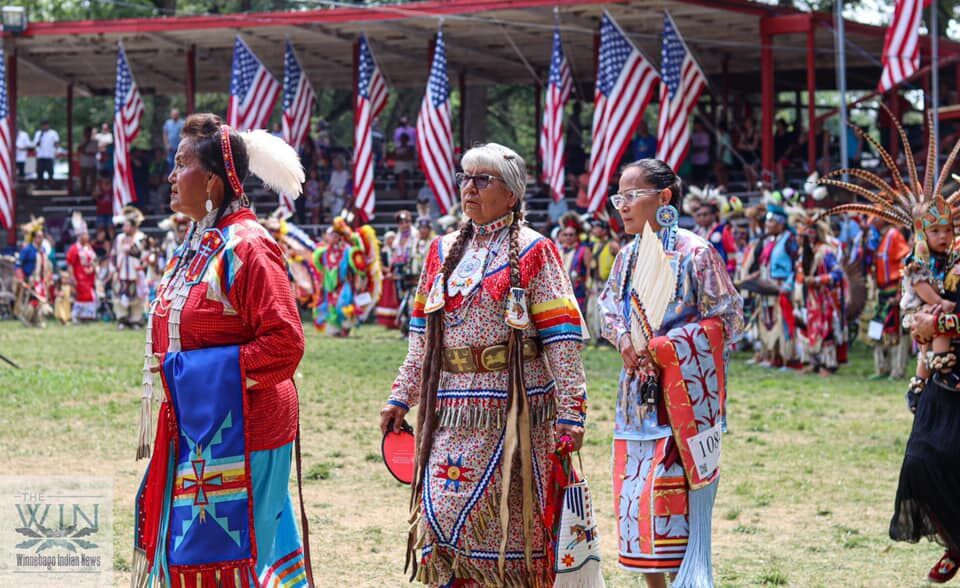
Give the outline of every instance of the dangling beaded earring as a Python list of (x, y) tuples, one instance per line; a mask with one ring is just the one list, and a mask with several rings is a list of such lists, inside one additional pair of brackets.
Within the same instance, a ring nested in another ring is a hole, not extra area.
[(657, 223), (662, 227), (660, 235), (663, 246), (666, 251), (671, 251), (675, 248), (676, 240), (676, 233), (679, 216), (678, 210), (670, 204), (663, 204), (657, 209), (656, 216)]
[(207, 193), (207, 198), (205, 202), (205, 209), (208, 214), (213, 210), (213, 205), (211, 197), (209, 191)]

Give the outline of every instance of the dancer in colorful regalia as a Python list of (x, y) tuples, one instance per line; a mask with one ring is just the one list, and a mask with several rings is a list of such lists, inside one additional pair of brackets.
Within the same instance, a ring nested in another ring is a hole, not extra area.
[(322, 288), (320, 275), (312, 261), (312, 256), (317, 246), (315, 242), (306, 232), (289, 220), (291, 213), (284, 207), (279, 207), (269, 218), (259, 221), (268, 230), (280, 246), (289, 272), (297, 301), (303, 306), (308, 307), (314, 303)]
[(548, 464), (558, 438), (569, 435), (575, 448), (581, 446), (586, 407), (586, 388), (581, 358), (583, 322), (555, 244), (523, 224), (523, 197), (526, 187), (526, 167), (521, 157), (509, 148), (492, 143), (470, 149), (462, 158), (463, 173), (457, 176), (464, 213), (471, 219), (456, 232), (433, 240), (418, 285), (411, 323), (409, 350), (381, 416), (382, 430), (398, 430), (409, 408), (419, 404), (416, 430), (417, 446), (408, 555), (414, 578), (430, 586), (551, 586), (555, 577), (550, 559), (550, 530), (542, 518), (551, 477)]
[[(925, 355), (932, 375), (917, 393), (913, 403), (915, 417), (903, 460), (889, 533), (893, 540), (915, 542), (925, 538), (938, 542), (945, 548), (944, 554), (928, 573), (928, 580), (937, 583), (947, 582), (956, 575), (960, 561), (960, 449), (960, 365), (957, 361), (957, 344), (960, 339), (960, 316), (933, 305), (920, 307), (909, 321), (913, 337), (921, 344), (932, 344), (935, 353)], [(838, 186), (868, 200), (868, 204), (847, 204), (832, 208), (830, 214), (849, 212), (870, 214), (896, 227), (910, 228), (914, 231), (916, 243), (911, 263), (925, 266), (934, 282), (925, 284), (933, 291), (940, 263), (947, 259), (944, 283), (945, 299), (956, 304), (960, 277), (950, 266), (953, 262), (944, 247), (950, 239), (941, 240), (935, 229), (941, 228), (949, 235), (954, 234), (950, 209), (960, 200), (960, 189), (946, 197), (943, 188), (960, 150), (960, 142), (954, 146), (938, 179), (935, 174), (936, 163), (935, 140), (930, 136), (924, 173), (921, 179), (904, 130), (895, 123), (903, 144), (907, 170), (905, 178), (893, 158), (868, 135), (860, 134), (872, 145), (886, 165), (892, 179), (888, 182), (867, 170), (838, 170), (822, 179), (821, 183)], [(902, 283), (922, 299), (937, 292), (918, 293), (923, 281), (907, 277)], [(833, 178), (841, 174), (850, 176), (850, 183)]]
[(322, 289), (318, 294), (316, 305), (314, 309), (314, 324), (320, 331), (328, 331), (334, 337), (347, 337), (360, 316), (369, 304), (362, 306), (358, 300), (357, 284), (360, 280), (360, 276), (368, 271), (367, 259), (363, 246), (363, 242), (342, 217), (336, 217), (326, 234), (325, 242), (313, 252), (313, 263), (322, 280)]
[[(660, 160), (646, 159), (625, 166), (613, 203), (623, 219), (626, 232), (637, 237), (619, 252), (600, 302), (604, 315), (603, 335), (620, 351), (623, 361), (615, 413), (613, 460), (614, 509), (616, 514), (620, 567), (646, 575), (648, 587), (666, 587), (665, 573), (675, 574), (674, 587), (713, 587), (711, 557), (711, 514), (719, 478), (719, 453), (725, 395), (725, 345), (743, 330), (742, 299), (730, 280), (724, 263), (711, 243), (676, 226), (681, 195), (680, 180), (669, 166)], [(700, 442), (713, 449), (708, 456), (700, 454)]]
[(121, 216), (114, 220), (122, 224), (122, 230), (115, 238), (111, 254), (112, 261), (116, 271), (116, 280), (114, 310), (118, 329), (143, 327), (145, 306), (149, 292), (146, 280), (146, 267), (144, 258), (147, 244), (146, 236), (139, 228), (144, 219), (143, 213), (133, 206), (123, 207)]
[(50, 294), (53, 281), (53, 265), (44, 248), (44, 217), (38, 217), (21, 226), (25, 244), (18, 255), (15, 267), (15, 296), (14, 313), (25, 326), (44, 326), (44, 319), (54, 313), (50, 301)]
[(684, 211), (695, 219), (696, 225), (693, 232), (713, 245), (724, 262), (732, 277), (736, 271), (739, 254), (738, 248), (734, 239), (732, 226), (725, 221), (726, 215), (742, 209), (743, 205), (737, 196), (728, 197), (722, 194), (717, 189), (709, 187), (702, 188), (690, 187), (689, 193), (684, 200)]
[(760, 294), (757, 318), (758, 339), (762, 350), (762, 365), (786, 369), (795, 361), (796, 345), (796, 327), (792, 297), (796, 277), (795, 268), (799, 250), (793, 230), (789, 225), (786, 210), (778, 204), (768, 204), (765, 225), (766, 235), (754, 251), (754, 255), (758, 256), (759, 280), (768, 289)]
[(564, 215), (560, 218), (559, 248), (563, 262), (569, 276), (580, 311), (583, 316), (587, 316), (587, 301), (589, 294), (589, 283), (590, 271), (593, 261), (593, 255), (590, 247), (581, 241), (583, 234), (583, 224), (576, 213), (571, 212)]
[(805, 372), (828, 376), (846, 361), (847, 331), (844, 309), (847, 296), (847, 281), (840, 263), (841, 251), (839, 242), (834, 239), (826, 222), (805, 214), (798, 218), (796, 224), (800, 237), (800, 254), (797, 263), (795, 297), (798, 306), (802, 309), (803, 325), (798, 330), (799, 351), (806, 366)]
[(73, 230), (77, 240), (67, 251), (66, 258), (75, 292), (75, 297), (72, 305), (71, 318), (73, 322), (96, 320), (97, 303), (95, 287), (96, 254), (90, 244), (90, 238), (86, 223), (79, 212), (75, 212), (71, 219)]
[[(212, 114), (194, 114), (185, 121), (171, 174), (171, 208), (193, 219), (188, 236), (166, 268), (148, 318), (138, 458), (151, 457), (136, 499), (132, 586), (210, 587), (275, 586), (311, 586), (309, 554), (297, 528), (289, 487), (294, 442), (298, 437), (298, 394), (292, 378), (304, 351), (304, 337), (280, 248), (251, 212), (242, 184), (249, 170), (275, 191), (298, 196), (304, 175), (294, 149), (265, 131), (238, 133)], [(153, 452), (150, 456), (149, 428), (153, 406), (153, 371), (161, 374), (162, 396)]]

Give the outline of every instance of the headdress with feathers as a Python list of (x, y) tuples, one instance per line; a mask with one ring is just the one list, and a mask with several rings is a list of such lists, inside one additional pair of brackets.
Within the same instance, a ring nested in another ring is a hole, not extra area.
[(734, 195), (729, 196), (723, 193), (721, 188), (706, 186), (702, 187), (694, 186), (690, 186), (686, 196), (683, 201), (683, 209), (686, 214), (692, 215), (701, 204), (707, 204), (715, 206), (720, 217), (723, 218), (743, 210), (743, 203), (740, 198)]
[[(960, 141), (955, 145), (949, 155), (938, 178), (933, 177), (937, 154), (933, 148), (934, 142), (930, 137), (922, 184), (914, 157), (905, 131), (886, 106), (880, 103), (893, 121), (900, 138), (906, 160), (907, 178), (903, 177), (893, 157), (875, 139), (854, 125), (850, 125), (858, 135), (875, 149), (891, 174), (892, 182), (888, 182), (875, 173), (861, 169), (837, 169), (819, 180), (819, 184), (838, 187), (866, 199), (869, 203), (851, 203), (839, 205), (828, 210), (820, 216), (848, 213), (873, 215), (894, 224), (914, 229), (917, 246), (916, 253), (921, 257), (925, 257), (926, 247), (924, 231), (934, 224), (952, 226), (951, 206), (960, 199), (960, 188), (945, 199), (942, 193), (943, 187), (960, 149)], [(851, 181), (835, 179), (843, 175), (849, 176)], [(931, 112), (929, 128), (933, 128)], [(854, 178), (861, 183), (853, 183)]]
[(301, 195), (305, 174), (297, 152), (285, 141), (261, 129), (239, 133), (247, 150), (249, 165), (249, 171), (261, 179), (266, 186), (277, 193), (283, 193), (295, 198)]
[(20, 227), (24, 235), (25, 241), (32, 241), (36, 233), (43, 231), (45, 221), (44, 217), (35, 217), (31, 215), (31, 220), (28, 222), (21, 225)]

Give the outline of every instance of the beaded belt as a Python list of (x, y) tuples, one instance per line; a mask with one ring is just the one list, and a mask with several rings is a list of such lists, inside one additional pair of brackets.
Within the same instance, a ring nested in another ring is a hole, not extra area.
[[(486, 347), (469, 347), (447, 348), (443, 349), (443, 370), (452, 373), (481, 373), (501, 371), (507, 368), (507, 344), (499, 344)], [(523, 342), (523, 361), (530, 361), (540, 356), (542, 352), (542, 348), (539, 338), (525, 338)]]

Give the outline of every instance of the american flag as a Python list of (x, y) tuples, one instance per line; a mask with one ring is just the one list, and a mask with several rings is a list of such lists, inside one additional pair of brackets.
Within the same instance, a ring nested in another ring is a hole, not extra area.
[(892, 89), (919, 69), (919, 31), (923, 6), (929, 5), (929, 1), (917, 0), (897, 0), (893, 17), (885, 36), (882, 58), (883, 67), (881, 79), (878, 86), (878, 91), (885, 92)]
[(130, 145), (138, 135), (144, 110), (144, 104), (131, 71), (122, 45), (119, 46), (117, 61), (117, 72), (115, 92), (114, 144), (113, 207), (114, 215), (120, 215), (124, 206), (137, 200), (133, 181), (130, 154)]
[(13, 121), (9, 120), (9, 114), (6, 75), (6, 61), (2, 47), (0, 47), (0, 226), (8, 230), (13, 230), (15, 221), (13, 194), (12, 156), (11, 126)]
[(421, 167), (437, 199), (442, 213), (447, 214), (453, 206), (455, 201), (452, 124), (449, 98), (450, 91), (445, 50), (442, 30), (437, 35), (431, 71), (417, 123), (417, 148)]
[(564, 108), (572, 89), (571, 69), (564, 53), (560, 37), (559, 29), (555, 28), (553, 35), (553, 44), (540, 139), (540, 153), (543, 164), (542, 179), (549, 187), (555, 201), (562, 200), (564, 193), (564, 168), (565, 164), (564, 149)]
[(254, 54), (242, 39), (238, 36), (235, 41), (227, 117), (229, 125), (240, 131), (266, 127), (281, 90), (280, 84)]
[(592, 125), (592, 144), (588, 190), (589, 203), (587, 211), (594, 213), (603, 207), (607, 199), (609, 182), (622, 155), (630, 142), (653, 93), (654, 86), (659, 77), (655, 69), (640, 51), (633, 45), (610, 15), (604, 11), (601, 23), (601, 41), (599, 50), (598, 71), (594, 103), (595, 107)]
[(687, 47), (669, 13), (665, 13), (662, 49), (659, 120), (658, 124), (657, 157), (676, 170), (686, 157), (690, 144), (689, 119), (707, 82), (705, 75)]
[[(283, 139), (295, 149), (299, 148), (308, 137), (311, 116), (316, 100), (316, 96), (303, 70), (298, 61), (292, 44), (287, 40), (285, 49), (284, 70), (284, 92), (282, 134)], [(291, 212), (294, 212), (294, 199), (288, 194), (282, 192), (279, 196), (280, 206)]]
[(354, 119), (355, 130), (354, 155), (354, 181), (355, 209), (367, 222), (373, 219), (375, 205), (374, 176), (374, 157), (372, 147), (372, 123), (386, 105), (388, 96), (388, 88), (365, 36), (359, 38), (358, 70)]

